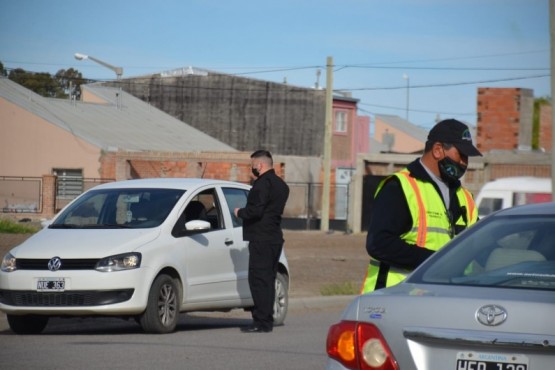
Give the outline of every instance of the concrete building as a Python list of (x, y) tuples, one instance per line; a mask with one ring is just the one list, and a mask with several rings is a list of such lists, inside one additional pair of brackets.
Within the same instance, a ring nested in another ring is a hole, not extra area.
[[(317, 88), (308, 88), (220, 73), (192, 67), (188, 67), (146, 76), (127, 78), (103, 84), (119, 88), (240, 151), (250, 152), (260, 148), (269, 149), (273, 154), (298, 156), (319, 157), (323, 155), (325, 120), (325, 91)], [(335, 95), (333, 101), (333, 112), (334, 126), (332, 144), (332, 159), (333, 167), (354, 167), (356, 154), (368, 151), (370, 117), (356, 115), (358, 100), (347, 96)]]

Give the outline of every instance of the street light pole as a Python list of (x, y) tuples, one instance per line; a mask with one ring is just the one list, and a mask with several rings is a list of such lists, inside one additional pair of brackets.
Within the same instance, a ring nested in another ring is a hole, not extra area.
[(116, 73), (116, 77), (119, 81), (123, 73), (123, 68), (114, 66), (96, 58), (83, 54), (79, 53), (75, 53), (74, 55), (75, 59), (82, 61), (81, 60), (89, 59), (115, 72)]
[(410, 79), (408, 75), (406, 74), (404, 74), (402, 78), (406, 80), (406, 121), (410, 120), (409, 119), (409, 99), (410, 83)]

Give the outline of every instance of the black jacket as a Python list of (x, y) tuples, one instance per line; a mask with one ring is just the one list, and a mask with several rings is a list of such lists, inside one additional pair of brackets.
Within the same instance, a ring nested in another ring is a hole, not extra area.
[(246, 206), (238, 211), (238, 215), (243, 221), (243, 239), (249, 241), (269, 241), (277, 243), (283, 243), (283, 234), (281, 228), (281, 219), (289, 193), (289, 188), (285, 182), (271, 169), (261, 175), (254, 183), (248, 195)]
[[(413, 224), (409, 207), (399, 180), (395, 176), (391, 176), (377, 195), (372, 208), (366, 243), (367, 252), (372, 258), (395, 267), (412, 270), (418, 266), (434, 252), (424, 246), (416, 247), (405, 242), (400, 236), (410, 230)], [(412, 176), (422, 181), (431, 182), (441, 196), (440, 191), (418, 159), (406, 166)], [(461, 186), (460, 182), (450, 187), (450, 209), (451, 219), (456, 220), (460, 217), (462, 210), (455, 192)], [(463, 230), (455, 230), (456, 234)]]

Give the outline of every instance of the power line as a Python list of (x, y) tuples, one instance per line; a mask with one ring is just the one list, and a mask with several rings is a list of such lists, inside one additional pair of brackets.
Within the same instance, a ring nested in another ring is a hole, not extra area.
[[(531, 79), (549, 77), (551, 74), (544, 74), (542, 75), (525, 76), (515, 77), (511, 77), (495, 79), (475, 81), (464, 82), (448, 83), (435, 84), (417, 85), (411, 85), (410, 89), (419, 88), (446, 87), (468, 85), (476, 84), (493, 83), (510, 81)], [(406, 85), (402, 86), (380, 87), (345, 88), (334, 90), (337, 91), (361, 91), (382, 90), (386, 90), (407, 89)]]
[(353, 67), (360, 66), (375, 66), (391, 64), (408, 63), (424, 63), (442, 61), (461, 60), (476, 59), (506, 56), (521, 55), (533, 54), (542, 53), (546, 53), (550, 51), (550, 49), (541, 49), (539, 50), (535, 50), (520, 52), (505, 53), (480, 55), (459, 57), (442, 58), (428, 59), (415, 60), (401, 61), (369, 63), (356, 64), (352, 64)]
[[(420, 113), (435, 114), (447, 115), (458, 116), (469, 116), (476, 115), (476, 112), (468, 113), (464, 113), (444, 112), (434, 111), (414, 109), (409, 109), (410, 112)], [(388, 109), (405, 111), (407, 107), (399, 107), (382, 105), (363, 103), (359, 102), (358, 105), (374, 107)], [(368, 111), (362, 108), (357, 108), (360, 110), (370, 114), (375, 114), (374, 112)]]

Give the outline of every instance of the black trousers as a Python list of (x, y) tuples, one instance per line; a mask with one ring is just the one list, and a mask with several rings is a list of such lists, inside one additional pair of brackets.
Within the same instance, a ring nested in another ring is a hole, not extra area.
[(283, 247), (283, 243), (272, 243), (251, 241), (249, 244), (249, 267), (248, 280), (251, 293), (254, 303), (252, 314), (254, 325), (269, 329), (273, 327), (273, 314), (275, 295), (275, 282), (279, 258)]

